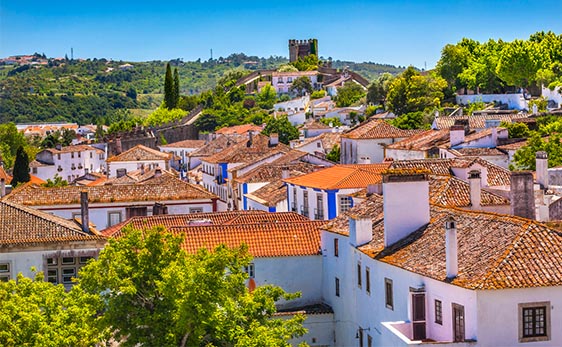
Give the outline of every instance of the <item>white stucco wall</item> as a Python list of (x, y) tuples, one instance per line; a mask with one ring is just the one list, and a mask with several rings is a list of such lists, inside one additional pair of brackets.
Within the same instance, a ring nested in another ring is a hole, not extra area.
[(386, 149), (386, 156), (387, 158), (391, 158), (395, 160), (404, 160), (425, 159), (426, 157), (426, 152), (424, 151), (413, 150), (393, 149)]
[(159, 167), (165, 169), (168, 167), (165, 160), (144, 160), (142, 161), (135, 161), (131, 162), (127, 161), (111, 162), (107, 163), (108, 169), (108, 177), (113, 178), (117, 177), (117, 169), (124, 169), (128, 172), (139, 170), (143, 163), (146, 170), (151, 169), (155, 167)]
[(523, 95), (524, 94), (476, 94), (472, 95), (456, 95), (456, 103), (459, 104), (466, 105), (470, 103), (478, 102), (482, 101), (487, 103), (494, 102), (501, 102), (508, 105), (509, 108), (519, 110), (528, 109), (528, 104)]
[[(52, 179), (58, 174), (61, 178), (70, 182), (75, 179), (84, 175), (88, 172), (97, 172), (97, 173), (105, 171), (105, 155), (92, 148), (93, 150), (70, 152), (57, 153), (53, 154), (47, 151), (40, 152), (36, 157), (41, 162), (53, 163), (53, 165), (38, 167), (36, 173), (30, 172), (43, 180)], [(58, 170), (60, 166), (61, 171)]]
[(545, 99), (550, 100), (552, 100), (558, 103), (558, 107), (562, 107), (562, 97), (561, 90), (562, 90), (560, 87), (556, 87), (552, 92), (549, 88), (543, 87), (542, 88), (542, 95)]
[[(478, 319), (478, 346), (562, 346), (562, 286), (554, 287), (494, 290), (478, 291), (477, 299)], [(549, 341), (519, 343), (519, 321), (518, 304), (538, 302), (543, 302), (545, 301), (550, 302), (551, 328), (551, 336)]]
[[(334, 323), (333, 314), (329, 313), (330, 314), (309, 314), (303, 324), (303, 327), (307, 329), (308, 333), (299, 338), (292, 339), (289, 341), (292, 346), (298, 346), (302, 341), (312, 347), (316, 346), (320, 347), (331, 346), (333, 345), (334, 331)], [(287, 317), (288, 318), (294, 317), (292, 315)]]
[[(342, 137), (341, 140), (341, 160), (342, 164), (354, 164), (359, 162), (361, 157), (370, 158), (370, 163), (379, 163), (383, 161), (385, 157), (385, 146), (402, 140), (403, 138), (370, 139), (353, 139)], [(386, 155), (388, 158), (388, 153)]]

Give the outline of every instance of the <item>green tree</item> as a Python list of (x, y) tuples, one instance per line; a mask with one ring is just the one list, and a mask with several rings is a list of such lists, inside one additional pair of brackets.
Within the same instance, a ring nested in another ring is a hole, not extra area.
[(135, 88), (134, 87), (130, 87), (127, 91), (126, 96), (134, 100), (138, 99), (137, 98), (137, 92)]
[(388, 89), (390, 84), (395, 77), (389, 73), (384, 73), (370, 84), (368, 88), (367, 95), (367, 102), (376, 105), (382, 105), (384, 106), (387, 94), (388, 94)]
[(15, 162), (13, 172), (13, 177), (11, 183), (13, 186), (17, 186), (18, 184), (28, 182), (30, 181), (29, 166), (29, 159), (27, 154), (25, 151), (23, 146), (21, 146), (17, 149)]
[(322, 124), (329, 125), (330, 125), (331, 123), (332, 127), (337, 126), (342, 126), (341, 120), (337, 117), (332, 117), (328, 118), (324, 117), (319, 120)]
[(264, 129), (262, 132), (263, 134), (268, 136), (273, 133), (277, 133), (279, 136), (279, 141), (285, 144), (289, 144), (290, 141), (299, 138), (299, 132), (297, 128), (290, 123), (287, 116), (281, 116), (276, 118), (272, 117), (268, 120)]
[(172, 72), (169, 62), (166, 66), (166, 71), (164, 85), (164, 101), (166, 108), (171, 109), (175, 108), (176, 104), (175, 103), (176, 98), (174, 94), (174, 81), (172, 76)]
[(536, 79), (536, 75), (539, 70), (550, 66), (550, 58), (548, 54), (545, 54), (543, 47), (536, 42), (519, 40), (515, 40), (510, 43), (505, 45), (500, 54), (496, 71), (497, 75), (508, 84), (513, 86), (526, 87), (530, 86)]
[(88, 263), (79, 274), (79, 284), (88, 294), (99, 295), (105, 304), (104, 313), (100, 320), (100, 327), (110, 329), (121, 346), (258, 346), (289, 346), (287, 339), (302, 335), (305, 331), (302, 325), (304, 317), (299, 315), (289, 320), (274, 319), (275, 301), (282, 298), (289, 299), (295, 297), (274, 286), (260, 286), (251, 293), (244, 285), (249, 276), (242, 270), (251, 260), (244, 245), (233, 250), (221, 245), (212, 251), (201, 249), (196, 254), (188, 255), (181, 249), (183, 237), (167, 232), (162, 226), (144, 230), (127, 229), (123, 237), (118, 240), (112, 239), (100, 254), (98, 260)]
[(500, 126), (506, 128), (508, 131), (508, 137), (511, 138), (526, 138), (532, 135), (529, 129), (525, 123), (513, 122), (514, 123), (501, 122)]
[(326, 96), (326, 91), (322, 90), (318, 90), (311, 93), (311, 99), (317, 99), (322, 98)]
[(16, 154), (18, 148), (22, 146), (26, 146), (27, 142), (23, 134), (18, 131), (16, 125), (13, 123), (9, 123), (5, 124), (0, 124), (0, 156), (4, 163), (5, 167), (10, 168), (13, 166)]
[(98, 314), (102, 306), (96, 295), (90, 295), (78, 290), (65, 291), (64, 286), (43, 281), (43, 273), (38, 272), (33, 280), (19, 274), (16, 280), (11, 280), (7, 282), (0, 282), (0, 345), (7, 347), (28, 346), (41, 346), (50, 347), (71, 346), (84, 347), (96, 345), (104, 339), (106, 331), (96, 329), (96, 323), (99, 318)]
[(295, 67), (300, 71), (313, 71), (318, 69), (319, 62), (318, 57), (314, 54), (310, 54), (306, 56), (298, 58), (298, 60), (291, 63), (294, 67)]
[(68, 181), (64, 180), (61, 176), (59, 176), (57, 172), (52, 180), (49, 177), (46, 181), (46, 183), (42, 184), (42, 186), (47, 187), (61, 187), (68, 186)]
[(312, 84), (309, 77), (307, 76), (302, 76), (294, 80), (291, 86), (291, 91), (295, 93), (299, 96), (303, 96), (305, 94), (309, 94), (312, 92), (313, 88)]
[(537, 151), (543, 151), (547, 152), (549, 159), (548, 163), (549, 167), (553, 167), (562, 165), (562, 151), (561, 134), (553, 134), (547, 139), (541, 138), (540, 134), (535, 132), (527, 141), (526, 145), (518, 150), (514, 155), (513, 159), (514, 165), (510, 165), (510, 170), (535, 170), (535, 157)]
[(340, 151), (340, 146), (336, 144), (326, 156), (326, 160), (327, 159), (333, 162), (338, 163), (340, 162), (340, 155), (341, 149)]
[(277, 101), (277, 94), (274, 87), (270, 84), (268, 82), (262, 89), (258, 95), (258, 103), (262, 109), (269, 109), (273, 108), (274, 103)]
[(443, 90), (447, 87), (447, 83), (443, 78), (433, 74), (423, 76), (411, 66), (410, 66), (399, 76), (393, 80), (389, 87), (387, 98), (387, 108), (397, 115), (401, 115), (407, 113), (424, 111), (427, 109), (432, 109), (439, 106), (444, 96)]
[(350, 106), (354, 103), (360, 100), (365, 94), (363, 87), (356, 83), (351, 81), (347, 81), (349, 82), (345, 82), (344, 86), (339, 88), (337, 92), (336, 103), (337, 107), (345, 107)]
[(430, 127), (424, 120), (424, 112), (420, 111), (412, 112), (400, 115), (391, 121), (391, 124), (396, 127), (402, 129), (421, 129)]
[(177, 68), (175, 68), (174, 71), (173, 91), (174, 105), (173, 109), (174, 108), (176, 108), (180, 98), (180, 80), (179, 73)]

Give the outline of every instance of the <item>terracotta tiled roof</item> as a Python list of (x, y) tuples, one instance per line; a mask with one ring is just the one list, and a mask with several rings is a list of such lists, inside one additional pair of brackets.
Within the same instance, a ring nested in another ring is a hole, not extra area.
[(67, 146), (63, 147), (61, 147), (60, 151), (59, 149), (53, 148), (45, 149), (45, 151), (48, 151), (54, 154), (62, 153), (79, 152), (89, 151), (93, 150), (99, 153), (103, 153), (104, 152), (100, 149), (87, 145), (75, 145), (71, 146)]
[[(128, 172), (124, 175), (120, 177), (110, 178), (105, 180), (103, 184), (110, 185), (132, 184), (137, 183), (151, 183), (152, 180), (157, 179), (156, 175), (157, 169), (145, 170), (139, 170)], [(173, 182), (177, 179), (179, 175), (171, 170), (159, 169), (162, 176), (165, 176), (164, 180), (167, 181), (168, 179)]]
[(395, 127), (387, 123), (386, 121), (378, 119), (370, 119), (345, 133), (341, 135), (344, 137), (354, 139), (368, 139), (391, 138), (406, 138), (421, 132), (417, 130), (403, 130)]
[(331, 128), (327, 125), (316, 120), (312, 119), (309, 121), (305, 122), (305, 123), (302, 128), (305, 129), (329, 129)]
[(252, 138), (251, 142), (247, 139), (223, 150), (204, 160), (210, 163), (245, 163), (250, 162), (274, 152), (285, 153), (289, 151), (289, 147), (282, 143), (279, 143), (274, 146), (270, 146), (269, 141), (269, 137), (259, 134), (255, 134)]
[(159, 151), (139, 144), (132, 148), (118, 155), (112, 157), (106, 160), (106, 162), (138, 161), (159, 160), (167, 160), (171, 159), (172, 154), (168, 153), (164, 153)]
[(46, 181), (34, 175), (30, 175), (30, 183), (40, 185), (46, 183)]
[(453, 174), (452, 167), (469, 167), (475, 163), (487, 168), (487, 180), (488, 186), (509, 186), (511, 182), (510, 177), (510, 171), (482, 159), (473, 157), (461, 157), (463, 158), (445, 159), (429, 159), (407, 160), (399, 160), (391, 161), (391, 168), (396, 169), (416, 169), (420, 168), (429, 170), (432, 174), (439, 175), (444, 175), (448, 176)]
[(278, 179), (271, 182), (251, 193), (246, 194), (247, 198), (255, 201), (265, 206), (272, 207), (276, 206), (276, 204), (286, 199), (287, 197), (287, 189), (283, 181)]
[(512, 150), (517, 150), (521, 148), (522, 147), (527, 145), (527, 140), (522, 140), (524, 141), (520, 141), (504, 145), (501, 145), (497, 147), (498, 149), (507, 151)]
[[(470, 185), (466, 182), (452, 176), (442, 176), (430, 175), (430, 203), (451, 207), (467, 207), (471, 206), (470, 199)], [(481, 190), (481, 206), (502, 205), (509, 205), (509, 200), (499, 195), (489, 192), (485, 190)]]
[(244, 243), (248, 245), (250, 254), (256, 257), (303, 256), (320, 254), (320, 240), (319, 227), (323, 222), (311, 221), (304, 217), (292, 212), (282, 213), (270, 213), (258, 211), (245, 212), (237, 211), (231, 212), (207, 213), (169, 216), (133, 217), (131, 220), (105, 230), (103, 234), (109, 237), (121, 237), (123, 228), (127, 225), (144, 228), (159, 225), (167, 226), (173, 233), (186, 235), (183, 248), (189, 252), (194, 253), (201, 248), (213, 249), (220, 244), (225, 244), (230, 247), (238, 246)]
[(295, 146), (296, 149), (300, 148), (304, 146), (319, 140), (322, 144), (324, 151), (328, 152), (336, 145), (340, 144), (341, 133), (336, 133), (326, 132), (328, 133), (323, 133), (317, 136), (305, 139), (303, 142)]
[(486, 120), (498, 120), (504, 122), (511, 123), (520, 119), (528, 117), (526, 114), (506, 114), (498, 115), (492, 114), (482, 115), (460, 116), (450, 116), (439, 117), (435, 118), (435, 123), (438, 129), (448, 129), (452, 126), (455, 125), (455, 121), (460, 120), (464, 121), (468, 120), (470, 129), (483, 129), (487, 126), (485, 124)]
[(291, 212), (276, 213), (272, 213), (256, 210), (251, 211), (233, 211), (213, 212), (184, 214), (149, 216), (139, 216), (133, 217), (126, 221), (103, 230), (102, 234), (109, 237), (120, 237), (122, 231), (126, 226), (130, 226), (139, 229), (152, 227), (161, 225), (167, 228), (188, 226), (200, 224), (219, 225), (244, 224), (267, 223), (275, 223), (279, 222), (288, 223), (293, 222), (308, 221), (309, 219), (299, 214)]
[[(417, 230), (413, 230), (411, 234), (388, 248), (384, 249), (384, 222), (382, 197), (373, 195), (365, 202), (358, 205), (326, 224), (323, 228), (336, 233), (349, 234), (348, 215), (352, 213), (371, 216), (373, 223), (373, 241), (357, 248), (366, 255), (414, 273), (470, 289), (497, 289), (554, 286), (562, 286), (562, 234), (536, 221), (506, 215), (449, 208), (434, 205), (430, 206), (431, 218), (429, 224)], [(445, 249), (445, 221), (450, 217), (454, 218), (457, 230), (459, 273), (453, 280), (446, 279)]]
[(358, 188), (365, 188), (371, 184), (380, 183), (382, 179), (381, 172), (389, 168), (390, 163), (386, 162), (384, 163), (356, 165), (338, 165), (297, 177), (286, 179), (284, 181), (291, 184), (321, 189), (335, 189)]
[(216, 139), (212, 140), (202, 147), (194, 151), (189, 153), (188, 156), (201, 157), (208, 157), (225, 149), (235, 145), (237, 143), (248, 139), (246, 137), (235, 135), (219, 135)]
[(160, 146), (161, 147), (184, 148), (199, 148), (205, 145), (206, 141), (204, 140), (182, 140), (184, 141), (180, 141)]
[(418, 151), (423, 151), (428, 150), (432, 148), (442, 146), (449, 147), (450, 134), (449, 130), (427, 130), (395, 143), (387, 146), (387, 149), (413, 150)]
[(311, 256), (320, 254), (320, 235), (319, 228), (323, 222), (319, 221), (301, 221), (297, 223), (284, 223), (252, 224), (240, 225), (242, 224), (215, 226), (197, 226), (177, 228), (171, 228), (172, 232), (185, 235), (183, 247), (188, 253), (194, 253), (201, 248), (213, 249), (222, 243), (230, 247), (236, 247), (247, 243), (251, 255), (255, 257)]
[(307, 153), (295, 150), (292, 150), (282, 157), (272, 162), (261, 165), (236, 178), (235, 181), (243, 183), (268, 182), (277, 179), (281, 179), (283, 170), (285, 168), (294, 171), (298, 171), (304, 173), (309, 173), (317, 170), (317, 166), (309, 163), (300, 161), (301, 158), (307, 155)]
[(84, 233), (79, 225), (73, 221), (68, 220), (7, 201), (0, 201), (0, 248), (9, 247), (16, 245), (20, 245), (40, 243), (58, 243), (66, 241), (75, 241), (104, 240), (105, 238), (101, 236)]
[(80, 204), (80, 192), (84, 190), (88, 192), (90, 203), (126, 202), (139, 201), (152, 201), (210, 199), (216, 198), (216, 196), (203, 189), (204, 188), (174, 178), (170, 178), (166, 176), (162, 176), (144, 184), (111, 185), (89, 186), (73, 186), (46, 188), (31, 184), (27, 184), (15, 190), (5, 198), (11, 201), (29, 206), (44, 206), (74, 204)]
[(472, 157), (479, 156), (506, 156), (506, 153), (496, 148), (459, 148), (454, 150), (459, 153), (462, 156), (474, 156)]
[(252, 124), (243, 124), (245, 125), (240, 125), (222, 128), (218, 130), (215, 131), (216, 134), (233, 135), (231, 134), (243, 135), (247, 134), (249, 130), (258, 133), (262, 131), (264, 129), (260, 126), (259, 126)]

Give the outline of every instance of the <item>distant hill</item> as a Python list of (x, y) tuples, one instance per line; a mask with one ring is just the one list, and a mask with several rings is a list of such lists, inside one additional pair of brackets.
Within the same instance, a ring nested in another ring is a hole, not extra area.
[[(63, 121), (77, 122), (83, 124), (104, 120), (105, 124), (115, 114), (127, 109), (136, 110), (154, 110), (161, 102), (162, 98), (166, 61), (135, 62), (113, 61), (102, 59), (75, 60), (59, 59), (43, 59), (39, 56), (40, 63), (21, 65), (0, 65), (0, 123), (13, 122), (19, 123)], [(284, 57), (275, 57), (263, 58), (237, 53), (227, 57), (204, 61), (199, 60), (187, 62), (177, 59), (170, 62), (173, 68), (177, 68), (180, 76), (181, 95), (197, 94), (215, 87), (219, 79), (227, 72), (235, 69), (240, 70), (273, 69), (289, 61)], [(382, 72), (398, 73), (403, 70), (394, 66), (371, 63), (358, 63), (342, 61), (333, 61), (333, 67), (339, 68), (347, 67), (373, 81)]]

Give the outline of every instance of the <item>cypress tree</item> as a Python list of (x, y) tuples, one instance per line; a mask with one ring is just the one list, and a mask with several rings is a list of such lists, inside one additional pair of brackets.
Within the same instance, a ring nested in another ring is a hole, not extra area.
[(175, 102), (174, 91), (174, 84), (170, 65), (168, 62), (166, 69), (165, 81), (164, 90), (164, 96), (165, 106), (167, 109), (171, 109), (175, 107), (174, 100)]
[(17, 184), (22, 183), (29, 182), (31, 178), (29, 172), (29, 158), (22, 145), (17, 149), (16, 157), (13, 172), (13, 178), (11, 184), (15, 187)]
[(178, 106), (180, 94), (179, 75), (177, 68), (175, 68), (174, 71), (174, 108)]

